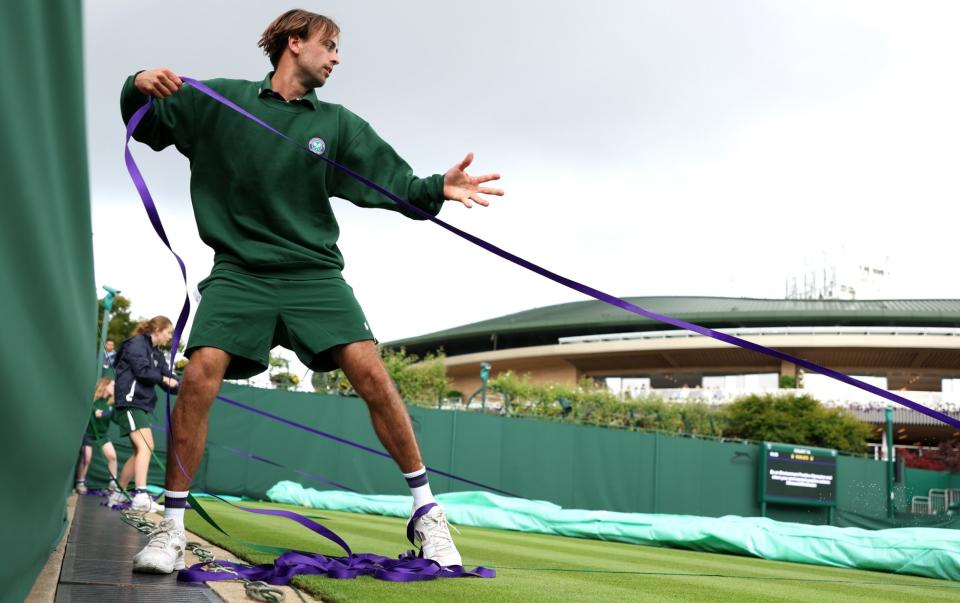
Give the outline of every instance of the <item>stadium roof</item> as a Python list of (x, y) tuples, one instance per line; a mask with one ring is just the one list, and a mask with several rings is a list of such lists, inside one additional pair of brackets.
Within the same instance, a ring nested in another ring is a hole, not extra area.
[[(960, 327), (960, 300), (797, 300), (709, 297), (632, 297), (624, 299), (647, 310), (714, 329), (727, 328), (801, 326), (891, 326)], [(591, 300), (561, 304), (528, 310), (419, 336), (385, 343), (389, 347), (404, 347), (408, 352), (420, 355), (443, 348), (448, 356), (491, 350), (554, 344), (562, 337), (614, 333), (669, 330), (676, 328), (598, 301)]]

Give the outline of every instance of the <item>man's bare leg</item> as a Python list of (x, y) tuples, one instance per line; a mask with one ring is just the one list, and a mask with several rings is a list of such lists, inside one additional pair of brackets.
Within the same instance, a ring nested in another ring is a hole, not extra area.
[(183, 522), (189, 487), (202, 458), (207, 435), (209, 411), (220, 387), (231, 357), (225, 351), (205, 346), (194, 351), (186, 368), (172, 416), (172, 440), (168, 447), (164, 499), (165, 507), (163, 520), (151, 535), (149, 542), (133, 559), (133, 572), (168, 574), (184, 567), (185, 532)]
[(186, 368), (172, 416), (173, 441), (167, 453), (165, 486), (167, 490), (184, 491), (188, 489), (202, 458), (207, 436), (209, 411), (223, 381), (223, 377), (231, 359), (229, 354), (217, 348), (204, 347), (194, 351)]
[(333, 358), (342, 369), (355, 390), (366, 401), (374, 429), (380, 441), (400, 467), (402, 472), (409, 473), (422, 467), (423, 463), (407, 410), (372, 341), (367, 340), (348, 344), (333, 350)]
[(445, 567), (462, 565), (462, 559), (450, 535), (444, 511), (438, 505), (427, 509), (426, 505), (435, 502), (429, 486), (426, 472), (407, 410), (372, 341), (367, 340), (348, 344), (332, 351), (334, 359), (344, 372), (354, 388), (367, 404), (373, 426), (381, 442), (399, 466), (411, 489), (414, 501), (414, 509), (424, 512), (413, 524), (414, 541), (421, 546), (423, 557), (436, 562)]

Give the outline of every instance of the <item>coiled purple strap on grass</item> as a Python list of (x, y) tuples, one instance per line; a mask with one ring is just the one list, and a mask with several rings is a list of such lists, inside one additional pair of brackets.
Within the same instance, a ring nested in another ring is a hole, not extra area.
[[(323, 575), (336, 579), (351, 579), (363, 576), (371, 576), (378, 579), (395, 582), (410, 582), (431, 580), (441, 578), (475, 577), (494, 578), (497, 573), (492, 569), (479, 566), (470, 571), (459, 565), (443, 567), (434, 561), (424, 559), (413, 551), (408, 551), (395, 559), (367, 553), (353, 554), (344, 541), (330, 537), (336, 535), (324, 528), (329, 534), (321, 534), (337, 543), (347, 552), (347, 556), (336, 557), (301, 551), (289, 551), (276, 558), (273, 564), (250, 565), (224, 561), (215, 562), (218, 566), (230, 568), (231, 572), (205, 570), (209, 563), (199, 563), (178, 572), (178, 580), (188, 582), (235, 579), (239, 577), (251, 581), (261, 581), (277, 585), (288, 584), (294, 575)], [(409, 521), (407, 528), (408, 539), (413, 543), (413, 524), (437, 504), (431, 503), (417, 509)], [(287, 511), (244, 508), (245, 510), (287, 517), (299, 522), (299, 515)]]

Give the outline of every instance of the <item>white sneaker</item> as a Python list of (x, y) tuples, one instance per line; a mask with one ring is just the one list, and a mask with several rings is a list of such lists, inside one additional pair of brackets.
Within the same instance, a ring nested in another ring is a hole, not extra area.
[(131, 510), (139, 512), (148, 512), (151, 510), (152, 500), (146, 492), (141, 492), (134, 495), (131, 502)]
[(117, 506), (127, 501), (127, 497), (123, 493), (119, 491), (114, 491), (110, 493), (107, 501), (107, 505), (111, 507)]
[(157, 528), (151, 533), (147, 545), (133, 557), (133, 571), (143, 573), (168, 574), (185, 567), (184, 558), (184, 552), (186, 541), (184, 529), (178, 528), (175, 519), (169, 518), (161, 521)]
[(87, 494), (88, 490), (84, 482), (77, 482), (75, 488), (76, 493), (79, 495), (83, 495)]
[(422, 549), (423, 558), (433, 560), (445, 567), (455, 565), (462, 565), (462, 559), (451, 537), (448, 524), (443, 509), (439, 506), (435, 506), (417, 520), (413, 527), (415, 544), (419, 543)]

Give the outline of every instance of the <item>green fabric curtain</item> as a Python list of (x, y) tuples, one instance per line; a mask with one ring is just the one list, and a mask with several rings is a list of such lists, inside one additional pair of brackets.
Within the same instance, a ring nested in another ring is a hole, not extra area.
[(49, 0), (42, 2), (4, 2), (0, 11), (0, 100), (0, 183), (0, 338), (0, 374), (2, 378), (2, 420), (6, 430), (0, 441), (0, 481), (5, 487), (2, 509), (5, 522), (0, 534), (0, 583), (4, 584), (3, 600), (18, 601), (24, 599), (65, 528), (65, 502), (90, 406), (95, 376), (96, 308), (84, 118), (81, 2), (77, 0)]

